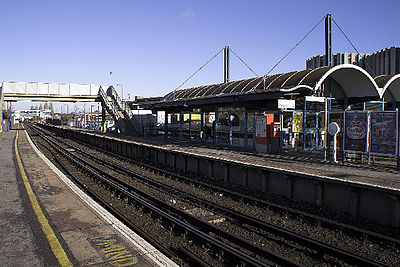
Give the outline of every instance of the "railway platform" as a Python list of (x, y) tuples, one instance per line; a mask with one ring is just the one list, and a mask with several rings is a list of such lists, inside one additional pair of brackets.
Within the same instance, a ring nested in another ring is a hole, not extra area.
[(14, 130), (0, 135), (0, 199), (1, 203), (0, 222), (0, 235), (2, 242), (0, 249), (0, 261), (3, 266), (141, 266), (174, 266), (174, 263), (129, 229), (103, 208), (92, 200), (49, 162), (30, 142), (24, 130)]

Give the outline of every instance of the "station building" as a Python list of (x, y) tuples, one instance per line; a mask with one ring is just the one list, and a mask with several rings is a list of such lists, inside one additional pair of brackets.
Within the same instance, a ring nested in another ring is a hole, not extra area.
[(13, 114), (13, 118), (14, 116), (16, 120), (22, 121), (27, 120), (31, 120), (35, 117), (37, 117), (41, 119), (45, 119), (52, 118), (52, 113), (50, 109), (47, 109), (43, 110), (15, 110)]
[[(370, 108), (382, 110), (394, 110), (399, 107), (400, 99), (400, 75), (382, 75), (375, 77), (371, 76), (365, 69), (353, 64), (343, 64), (335, 66), (324, 66), (315, 68), (229, 82), (201, 86), (172, 91), (160, 99), (141, 102), (142, 107), (151, 110), (155, 113), (161, 111), (165, 112), (164, 134), (169, 138), (181, 138), (206, 142), (213, 142), (219, 144), (258, 148), (260, 138), (268, 139), (261, 142), (267, 142), (269, 148), (259, 150), (263, 152), (273, 152), (274, 148), (290, 147), (296, 149), (323, 149), (329, 141), (326, 131), (328, 123), (336, 119), (340, 120), (344, 110), (353, 109), (364, 110), (371, 102)], [(260, 136), (257, 132), (257, 116), (265, 116), (267, 123), (267, 136)]]
[[(361, 67), (367, 71), (370, 75), (374, 76), (385, 75), (394, 75), (400, 73), (400, 47), (391, 47), (377, 51), (372, 54), (343, 53), (339, 53), (332, 55), (332, 65), (334, 66), (342, 64), (352, 64), (357, 65)], [(306, 60), (306, 69), (314, 69), (323, 66), (327, 66), (325, 55), (318, 55)]]

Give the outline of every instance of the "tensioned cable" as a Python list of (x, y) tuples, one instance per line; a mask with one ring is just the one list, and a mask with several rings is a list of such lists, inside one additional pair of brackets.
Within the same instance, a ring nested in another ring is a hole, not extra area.
[[(334, 23), (338, 28), (340, 31), (350, 44), (357, 53), (359, 55), (360, 55), (359, 51), (357, 49), (347, 36), (344, 32), (336, 22), (333, 18), (332, 19)], [(375, 72), (372, 69), (368, 63), (365, 59), (364, 56), (362, 59), (374, 75), (375, 76), (376, 76)]]
[(174, 95), (175, 93), (175, 91), (179, 89), (195, 75), (209, 63), (223, 51), (223, 48), (211, 58), (196, 71), (189, 77), (180, 85), (174, 90)]
[(258, 76), (258, 74), (256, 74), (250, 66), (244, 62), (244, 60), (239, 57), (230, 47), (229, 49), (242, 63), (256, 76)]
[(263, 75), (263, 79), (254, 86), (251, 90), (253, 90), (262, 82), (264, 82), (264, 90), (265, 88), (265, 79), (281, 62), (298, 46), (299, 46), (300, 43), (313, 32), (318, 25), (324, 20), (326, 16), (324, 16), (306, 35), (297, 43), (296, 43), (294, 47), (287, 52), (265, 75)]

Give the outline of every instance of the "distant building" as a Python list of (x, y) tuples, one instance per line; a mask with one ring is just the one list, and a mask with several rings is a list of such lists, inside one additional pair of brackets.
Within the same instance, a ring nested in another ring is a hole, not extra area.
[[(343, 64), (352, 64), (360, 66), (368, 72), (373, 76), (386, 75), (392, 75), (400, 73), (400, 48), (396, 47), (391, 47), (373, 53), (373, 54), (342, 53), (339, 53), (332, 55), (332, 66)], [(317, 68), (322, 66), (326, 66), (325, 55), (318, 55), (306, 60), (306, 69), (312, 69)]]
[[(346, 53), (338, 53), (332, 55), (332, 65), (334, 66), (342, 64), (353, 64), (361, 66), (364, 62), (365, 61), (361, 60), (370, 54), (366, 54)], [(327, 65), (325, 59), (325, 55), (319, 55), (311, 58), (306, 61), (306, 68), (308, 69), (312, 69)]]
[(15, 110), (13, 113), (13, 115), (17, 121), (18, 120), (23, 121), (27, 119), (33, 119), (33, 117), (37, 117), (41, 119), (45, 119), (50, 118), (52, 117), (51, 110), (47, 109), (45, 110)]

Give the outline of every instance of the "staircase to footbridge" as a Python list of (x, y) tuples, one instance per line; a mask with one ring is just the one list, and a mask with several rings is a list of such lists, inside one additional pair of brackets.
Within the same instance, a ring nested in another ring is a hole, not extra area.
[[(138, 135), (140, 131), (137, 130), (141, 127), (137, 126), (132, 118), (131, 111), (127, 103), (121, 100), (121, 99), (113, 86), (106, 86), (106, 87), (96, 84), (80, 84), (58, 83), (21, 82), (2, 82), (0, 89), (0, 109), (3, 110), (4, 102), (29, 101), (45, 101), (68, 102), (101, 102), (103, 109), (103, 124), (105, 121), (106, 111), (110, 114), (113, 119), (118, 130), (122, 133), (132, 135)], [(0, 133), (2, 130), (2, 125), (0, 125)]]

